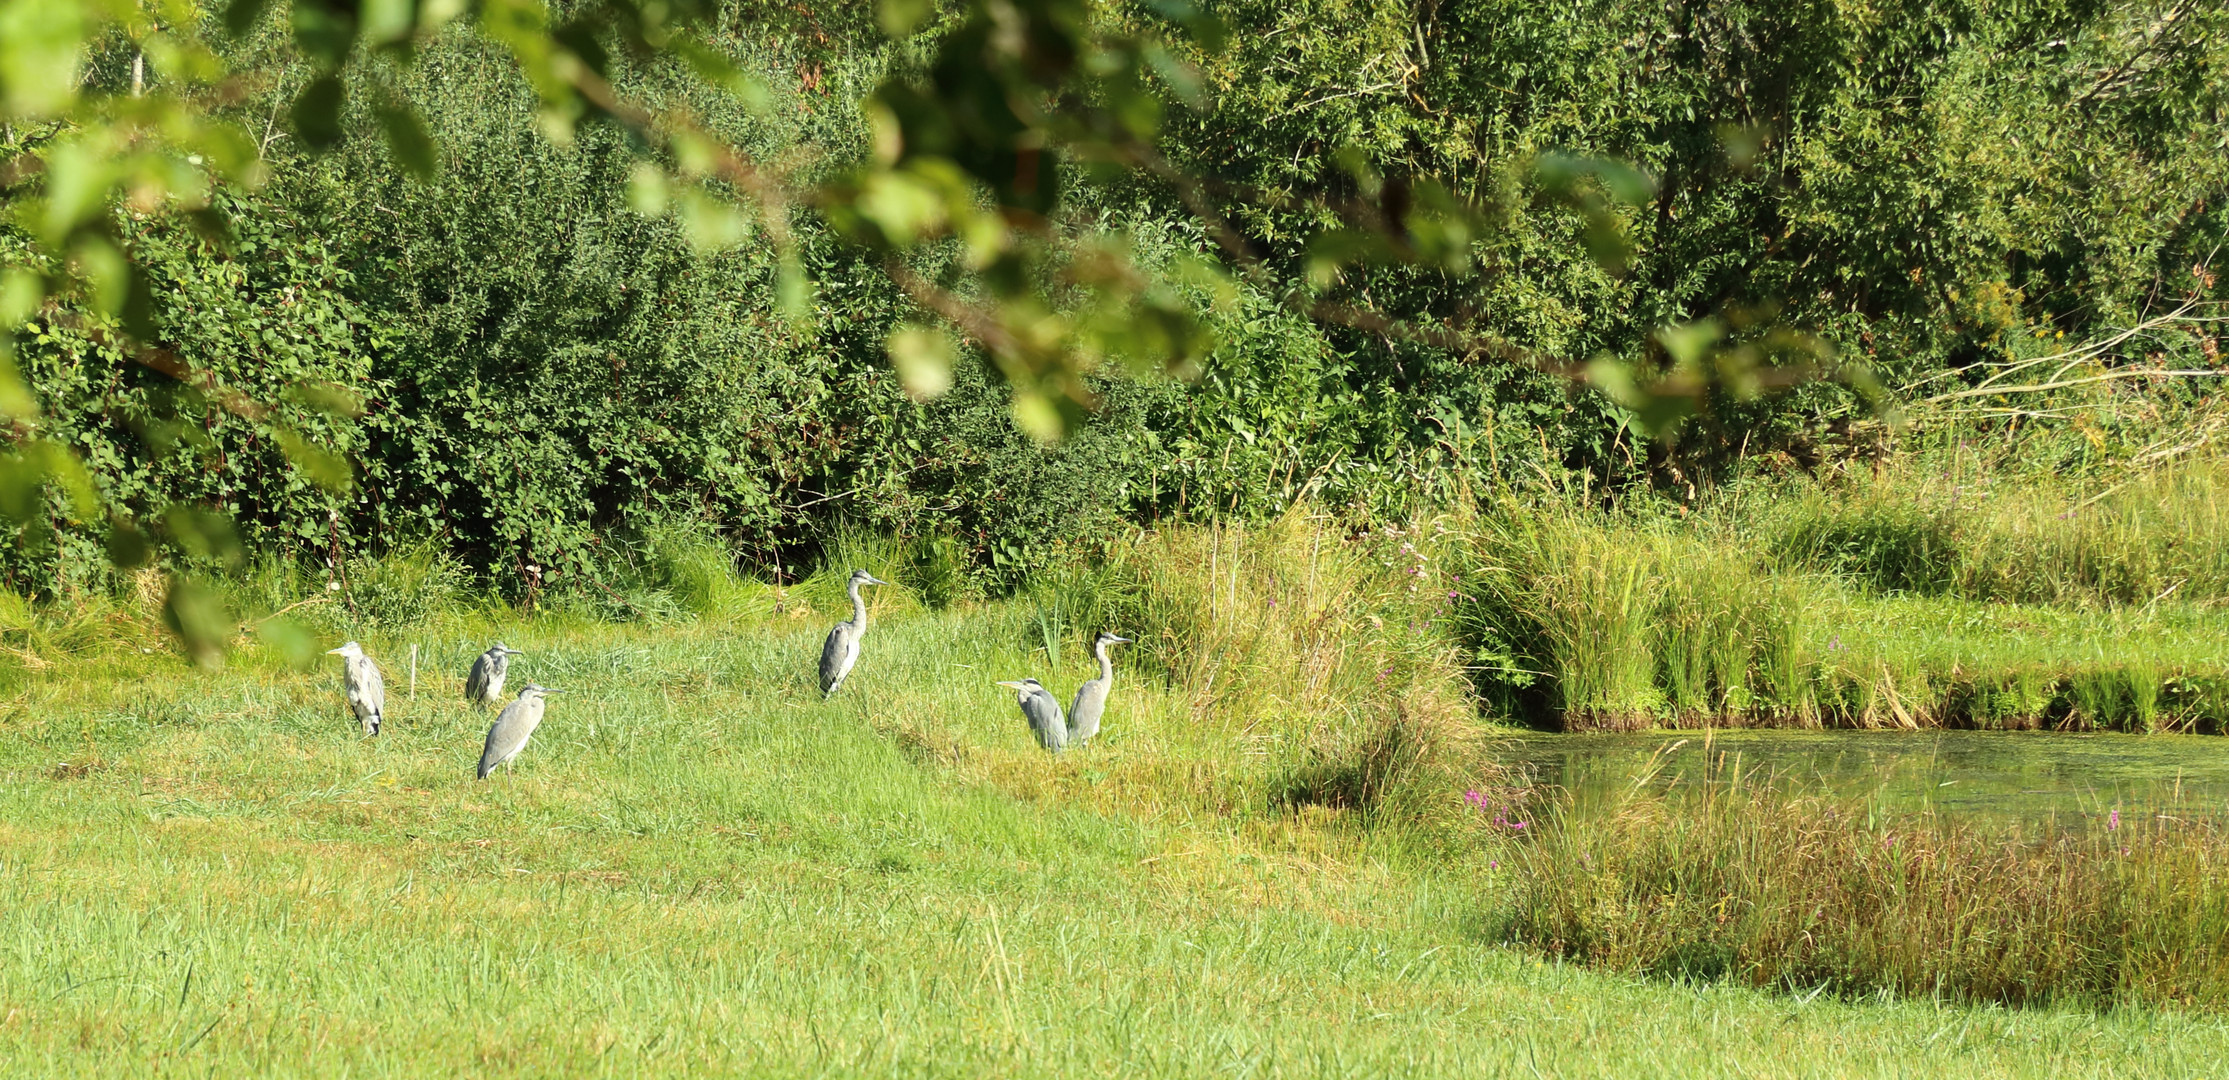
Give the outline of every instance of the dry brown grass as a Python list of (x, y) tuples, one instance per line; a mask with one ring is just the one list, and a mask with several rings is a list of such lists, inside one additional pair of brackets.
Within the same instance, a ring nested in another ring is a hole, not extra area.
[(1864, 803), (1737, 787), (1694, 795), (1637, 795), (1577, 808), (1567, 801), (1539, 807), (1518, 850), (1518, 886), (1504, 936), (1549, 953), (1606, 969), (1854, 995), (1878, 992), (2013, 1004), (2229, 1006), (2229, 840), (2216, 825), (2132, 813), (2082, 830), (1989, 828), (1928, 815), (1889, 815)]

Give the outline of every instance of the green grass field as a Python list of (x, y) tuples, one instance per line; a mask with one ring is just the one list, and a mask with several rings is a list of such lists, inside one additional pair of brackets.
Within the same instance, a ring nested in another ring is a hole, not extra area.
[[(444, 618), (412, 638), (372, 640), (394, 693), (387, 735), (365, 742), (343, 716), (334, 664), (301, 674), (247, 650), (225, 672), (197, 672), (158, 649), (96, 648), (17, 677), (0, 714), (0, 1058), (11, 1075), (830, 1075), (2197, 1076), (2229, 1061), (2229, 1023), (2216, 1016), (2142, 1011), (2064, 1012), (1872, 1001), (1623, 979), (1555, 965), (1490, 944), (1484, 930), (1508, 884), (1489, 857), (1426, 856), (1326, 809), (1282, 810), (1261, 794), (1278, 761), (1240, 717), (1204, 715), (1170, 693), (1120, 684), (1102, 741), (1056, 760), (1038, 753), (994, 679), (1035, 672), (1018, 609), (993, 607), (888, 620), (840, 698), (824, 705), (808, 682), (822, 619), (637, 627)], [(567, 689), (513, 773), (471, 780), (485, 719), (456, 701), (464, 660), (495, 632), (530, 652), (513, 674)], [(406, 694), (407, 641), (422, 645), (416, 698)]]

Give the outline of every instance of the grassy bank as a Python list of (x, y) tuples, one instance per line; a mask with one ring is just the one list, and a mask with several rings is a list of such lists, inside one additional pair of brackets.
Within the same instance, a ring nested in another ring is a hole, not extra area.
[[(560, 617), (436, 612), (416, 627), (366, 636), (398, 695), (387, 735), (364, 742), (344, 717), (330, 670), (294, 671), (271, 645), (249, 644), (222, 673), (196, 670), (113, 636), (16, 677), (0, 727), (0, 1055), (34, 1075), (525, 1075), (878, 1074), (1639, 1075), (2186, 1075), (2213, 1067), (2229, 1044), (2218, 1019), (2170, 1013), (1976, 1009), (1923, 1000), (1864, 1003), (1594, 974), (1493, 946), (1479, 899), (1510, 887), (1511, 873), (1362, 826), (1366, 811), (1284, 796), (1319, 751), (1281, 756), (1261, 733), (1300, 734), (1244, 704), (1152, 678), (1126, 680), (1100, 742), (1055, 760), (1038, 753), (992, 679), (1032, 670), (1072, 686), (1083, 660), (1069, 651), (1056, 670), (1030, 638), (1041, 612), (1033, 603), (926, 612), (893, 591), (880, 601), (867, 657), (842, 696), (823, 704), (808, 682), (822, 617), (600, 624)], [(457, 701), (462, 662), (493, 635), (526, 649), (522, 672), (575, 693), (558, 701), (516, 772), (482, 785), (469, 779), (484, 719)], [(397, 658), (421, 645), (416, 698)]]
[(1908, 462), (1891, 475), (1743, 488), (1694, 515), (1586, 511), (1561, 503), (1506, 502), (1465, 525), (1453, 551), (1463, 570), (1461, 615), (1484, 696), (1503, 713), (1573, 730), (1715, 725), (2222, 731), (2229, 723), (2229, 567), (2228, 468), (2210, 459), (2096, 488), (2048, 484), (1952, 483)]

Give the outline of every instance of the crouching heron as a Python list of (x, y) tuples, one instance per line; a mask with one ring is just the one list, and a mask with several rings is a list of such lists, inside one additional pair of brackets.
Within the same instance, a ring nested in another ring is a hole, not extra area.
[(510, 649), (499, 641), (473, 662), (465, 686), (465, 696), (467, 701), (476, 705), (492, 705), (499, 701), (507, 676), (509, 657), (523, 654), (520, 650)]
[(338, 655), (344, 658), (344, 683), (348, 704), (368, 736), (378, 736), (384, 709), (384, 684), (379, 668), (363, 651), (358, 642), (351, 640), (338, 648), (328, 651), (328, 655)]
[(1057, 700), (1034, 677), (1015, 681), (1001, 681), (996, 684), (1016, 691), (1020, 710), (1042, 748), (1056, 754), (1064, 749), (1068, 741), (1068, 731)]
[(1097, 734), (1111, 685), (1113, 671), (1108, 649), (1114, 645), (1132, 641), (1112, 633), (1101, 633), (1094, 643), (1094, 653), (1100, 668), (1100, 677), (1085, 682), (1076, 692), (1069, 712), (1067, 741), (1080, 747)]
[(543, 717), (545, 706), (543, 695), (563, 692), (530, 683), (522, 688), (517, 698), (502, 710), (488, 732), (484, 749), (478, 768), (478, 778), (484, 780), (499, 766), (514, 759), (525, 747)]
[(825, 698), (833, 694), (852, 670), (860, 655), (860, 643), (867, 626), (866, 606), (860, 594), (862, 585), (888, 585), (862, 568), (852, 572), (847, 589), (853, 608), (852, 619), (836, 624), (826, 639), (819, 666), (820, 685)]

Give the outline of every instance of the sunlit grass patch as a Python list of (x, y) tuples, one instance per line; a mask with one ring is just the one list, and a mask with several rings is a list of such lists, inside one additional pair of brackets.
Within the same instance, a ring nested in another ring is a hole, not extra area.
[[(1505, 845), (1462, 792), (1514, 788), (1480, 743), (1443, 626), (1453, 527), (1347, 537), (1327, 522), (1300, 519), (1213, 535), (1140, 535), (1108, 570), (999, 603), (926, 604), (899, 587), (869, 592), (870, 630), (853, 680), (823, 702), (811, 670), (832, 612), (731, 611), (714, 616), (604, 622), (552, 605), (529, 615), (461, 603), (357, 632), (389, 675), (390, 726), (370, 740), (346, 720), (333, 664), (298, 670), (283, 650), (248, 634), (220, 672), (115, 638), (24, 671), (0, 715), (0, 1007), (0, 1054), (67, 1076), (115, 1059), (204, 1072), (539, 1073), (583, 1070), (620, 1074), (1106, 1071), (1189, 1076), (1243, 1064), (1288, 1075), (1541, 1070), (1562, 1075), (1765, 1069), (1802, 1056), (1827, 1076), (1928, 1064), (2042, 1074), (2073, 1053), (2133, 1062), (2212, 1061), (2229, 1039), (2205, 1019), (2151, 1012), (2084, 1013), (2078, 1043), (2049, 1008), (2014, 1015), (1893, 1001), (1868, 1005), (1582, 973), (1499, 949), (1492, 926), (1517, 884)], [(1108, 626), (1160, 643), (1120, 652), (1106, 730), (1087, 748), (1051, 757), (1037, 748), (996, 679), (1036, 674), (1065, 696), (1094, 669), (1083, 643)], [(522, 757), (489, 783), (471, 779), (489, 714), (461, 700), (464, 665), (496, 637), (527, 651), (514, 675), (567, 689)], [(2004, 1038), (1925, 1041), (1949, 1019)], [(1046, 648), (1047, 604), (1058, 601), (1057, 648)]]
[[(1295, 769), (1347, 744), (1315, 740), (1317, 713), (1224, 700), (1202, 713), (1196, 689), (1125, 663), (1102, 739), (1056, 759), (1036, 749), (994, 678), (1033, 670), (1067, 690), (1086, 672), (1080, 647), (1053, 666), (1018, 633), (1022, 607), (880, 611), (855, 679), (826, 703), (810, 680), (822, 625), (784, 617), (619, 625), (443, 612), (406, 631), (366, 634), (397, 695), (388, 733), (367, 741), (344, 716), (332, 668), (301, 672), (250, 644), (220, 673), (133, 651), (119, 679), (95, 656), (63, 658), (24, 684), (0, 734), (0, 1056), (45, 1076), (145, 1072), (287, 1075), (1097, 1073), (1192, 1076), (1245, 1065), (1284, 1075), (1498, 1072), (1605, 1075), (1752, 1069), (1814, 1059), (1825, 1076), (1909, 1067), (2042, 1075), (2069, 1056), (2162, 1068), (2215, 1059), (2229, 1040), (2205, 1021), (2171, 1015), (2056, 1017), (1788, 999), (1729, 989), (1684, 991), (1525, 961), (1479, 935), (1480, 890), (1507, 887), (1506, 870), (1479, 870), (1451, 836), (1425, 847), (1401, 841), (1402, 817), (1281, 796)], [(463, 703), (461, 665), (495, 635), (529, 650), (520, 672), (568, 688), (514, 772), (470, 779), (487, 715)], [(417, 697), (394, 674), (413, 641), (421, 647)], [(1464, 805), (1423, 771), (1423, 797)], [(1953, 1020), (1971, 1034), (1927, 1041)]]

